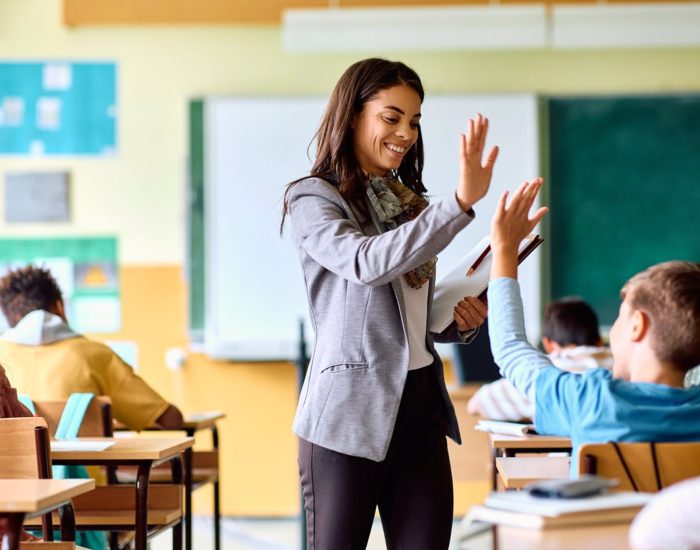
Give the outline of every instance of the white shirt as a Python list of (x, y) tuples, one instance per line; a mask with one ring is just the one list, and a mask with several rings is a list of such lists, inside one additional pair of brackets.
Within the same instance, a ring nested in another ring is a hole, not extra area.
[(659, 492), (642, 510), (636, 517), (631, 527), (629, 538), (630, 546), (636, 550), (695, 550), (700, 548), (700, 517), (697, 512), (700, 505), (700, 478), (693, 478), (675, 484)]
[(419, 289), (412, 288), (406, 281), (402, 275), (400, 279), (404, 300), (407, 323), (406, 327), (409, 346), (409, 361), (408, 370), (416, 370), (432, 364), (434, 359), (426, 347), (427, 313), (427, 306), (429, 285), (427, 282)]

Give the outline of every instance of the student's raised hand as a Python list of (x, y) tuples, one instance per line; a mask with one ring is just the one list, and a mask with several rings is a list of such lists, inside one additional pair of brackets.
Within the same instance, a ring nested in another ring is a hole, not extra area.
[(495, 214), (492, 220), (491, 239), (491, 248), (493, 256), (491, 279), (503, 276), (515, 278), (517, 274), (517, 260), (519, 244), (535, 227), (548, 211), (547, 207), (540, 207), (531, 218), (529, 212), (543, 183), (540, 177), (522, 184), (513, 195), (509, 204), (507, 204), (508, 192), (504, 192), (499, 200)]
[(458, 330), (462, 332), (479, 327), (483, 324), (487, 316), (487, 306), (477, 298), (472, 296), (467, 296), (456, 305), (454, 309), (454, 319)]
[(460, 179), (456, 194), (458, 202), (462, 209), (466, 212), (487, 193), (490, 185), (493, 169), (498, 153), (498, 147), (494, 145), (483, 162), (483, 155), (488, 129), (488, 119), (480, 114), (469, 120), (467, 134), (460, 134)]

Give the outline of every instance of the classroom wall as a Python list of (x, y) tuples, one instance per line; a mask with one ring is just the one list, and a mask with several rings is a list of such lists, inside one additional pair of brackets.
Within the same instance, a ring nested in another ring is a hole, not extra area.
[[(0, 232), (8, 236), (118, 235), (124, 325), (121, 332), (97, 337), (132, 340), (138, 343), (140, 372), (149, 382), (186, 411), (220, 409), (229, 415), (221, 426), (223, 461), (223, 513), (233, 515), (291, 515), (299, 510), (294, 441), (289, 429), (295, 404), (296, 380), (292, 364), (235, 364), (211, 361), (192, 352), (181, 372), (167, 370), (164, 359), (167, 348), (186, 346), (186, 287), (183, 279), (186, 143), (186, 106), (189, 98), (209, 94), (326, 94), (345, 67), (365, 54), (286, 54), (282, 51), (279, 29), (273, 26), (223, 27), (106, 27), (67, 29), (61, 26), (60, 0), (0, 0), (0, 57), (1, 61), (59, 59), (118, 61), (118, 154), (110, 159), (52, 158), (0, 158), (0, 171), (61, 168), (71, 171), (72, 221), (67, 224), (36, 224), (8, 225), (0, 220)], [(546, 51), (410, 53), (366, 52), (404, 60), (421, 74), (428, 93), (532, 91), (561, 94), (688, 91), (700, 91), (700, 48), (574, 52)], [(478, 491), (458, 490), (457, 508), (462, 510)], [(209, 507), (208, 495), (196, 495), (199, 512)]]

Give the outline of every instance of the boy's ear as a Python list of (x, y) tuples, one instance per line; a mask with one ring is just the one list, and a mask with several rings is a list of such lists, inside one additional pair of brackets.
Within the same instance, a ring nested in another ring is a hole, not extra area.
[(630, 322), (631, 337), (632, 341), (638, 342), (645, 338), (648, 332), (650, 324), (647, 314), (640, 310), (634, 310), (632, 314), (631, 323)]
[(51, 313), (53, 313), (57, 315), (67, 322), (65, 311), (65, 309), (63, 301), (59, 299), (60, 300), (57, 300), (52, 309)]
[(543, 336), (541, 339), (544, 351), (548, 354), (554, 351), (557, 351), (562, 348), (553, 340)]

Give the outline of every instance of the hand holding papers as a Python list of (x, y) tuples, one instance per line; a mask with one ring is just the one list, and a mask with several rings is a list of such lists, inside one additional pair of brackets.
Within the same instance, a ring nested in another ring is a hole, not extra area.
[[(476, 296), (483, 300), (488, 284), (492, 258), (490, 252), (490, 237), (486, 236), (448, 273), (437, 283), (431, 313), (430, 328), (431, 332), (439, 333), (445, 330), (454, 320), (454, 306), (466, 296)], [(522, 261), (544, 241), (539, 235), (531, 234), (521, 242), (519, 249), (518, 263)]]

